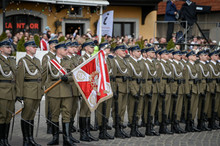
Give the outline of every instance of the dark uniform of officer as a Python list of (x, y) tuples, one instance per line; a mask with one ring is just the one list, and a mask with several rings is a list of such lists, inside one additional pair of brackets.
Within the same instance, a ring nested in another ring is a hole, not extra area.
[[(59, 143), (59, 117), (60, 113), (62, 114), (62, 118), (63, 136), (63, 144), (65, 145), (69, 145), (73, 146), (76, 141), (72, 136), (70, 132), (70, 123), (72, 104), (73, 100), (72, 96), (72, 92), (71, 85), (67, 82), (69, 81), (70, 83), (74, 79), (70, 76), (63, 75), (57, 70), (55, 66), (54, 67), (51, 63), (49, 64), (48, 65), (48, 75), (47, 73), (48, 85), (50, 86), (57, 82), (57, 81), (61, 79), (61, 82), (49, 91), (48, 90), (47, 96), (48, 96), (50, 100), (49, 105), (52, 116), (51, 121), (53, 122), (52, 127), (52, 131), (53, 137), (52, 141), (49, 142), (48, 145), (58, 145)], [(65, 42), (60, 42), (55, 46), (56, 52), (56, 57), (53, 59), (55, 60), (69, 73), (74, 67), (70, 61), (64, 57), (67, 55), (66, 46)]]
[(15, 106), (14, 108), (15, 98), (15, 80), (16, 60), (11, 57), (8, 56), (11, 54), (11, 45), (8, 39), (6, 39), (0, 42), (0, 52), (1, 50), (0, 59), (0, 94), (1, 92), (0, 101), (0, 145), (5, 145), (9, 146), (8, 139), (10, 124), (11, 119), (14, 112)]
[[(43, 74), (47, 74), (49, 70), (48, 69), (48, 64), (50, 60), (55, 58), (56, 53), (55, 46), (58, 42), (58, 40), (57, 39), (53, 39), (48, 42), (50, 47), (50, 51), (43, 56), (42, 61)], [(49, 107), (48, 106), (49, 102), (49, 98), (45, 96), (45, 115), (48, 120), (51, 120), (51, 111), (49, 111)], [(47, 121), (47, 134), (51, 134), (52, 132), (52, 128), (51, 123)], [(46, 90), (49, 86), (48, 85), (47, 79), (45, 79), (43, 78), (42, 83), (42, 84)], [(47, 76), (42, 75), (44, 76), (42, 77), (47, 77)]]
[(24, 44), (27, 53), (25, 57), (21, 58), (18, 63), (16, 81), (17, 99), (19, 100), (23, 100), (24, 104), (24, 106), (21, 115), (22, 119), (21, 122), (21, 126), (23, 137), (23, 145), (34, 145), (36, 146), (40, 144), (38, 144), (34, 141), (33, 136), (34, 119), (36, 111), (40, 103), (43, 94), (42, 83), (42, 69), (40, 64), (40, 60), (35, 57), (34, 56), (36, 52), (36, 47), (37, 47), (34, 41), (30, 40)]

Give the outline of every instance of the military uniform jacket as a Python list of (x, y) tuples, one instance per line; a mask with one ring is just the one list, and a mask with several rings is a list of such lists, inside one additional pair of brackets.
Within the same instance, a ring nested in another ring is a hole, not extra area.
[(209, 66), (209, 70), (210, 76), (212, 80), (209, 84), (209, 88), (211, 93), (215, 93), (215, 89), (217, 92), (220, 92), (220, 83), (217, 83), (217, 80), (215, 80), (220, 78), (220, 65), (215, 62), (211, 61), (210, 60)]
[[(182, 66), (181, 62), (178, 62), (174, 60), (172, 64), (173, 73), (174, 81), (172, 88), (175, 88), (173, 89), (177, 92), (176, 93), (180, 94), (184, 94), (184, 85), (182, 81), (183, 81), (183, 71), (184, 67)], [(177, 83), (177, 80), (181, 80), (182, 83), (180, 84)], [(178, 93), (177, 91), (178, 88)]]
[(194, 65), (190, 62), (188, 62), (185, 67), (184, 70), (183, 74), (185, 81), (185, 94), (190, 94), (191, 90), (193, 92), (191, 93), (199, 94), (199, 88), (198, 83), (196, 84), (193, 83), (193, 79), (198, 79), (198, 70), (195, 63)]
[(198, 78), (201, 80), (199, 84), (200, 93), (205, 93), (205, 91), (209, 91), (209, 87), (207, 83), (206, 84), (206, 79), (209, 78), (210, 78), (209, 68), (208, 64), (204, 63), (206, 62), (201, 62), (201, 60), (198, 64), (198, 68), (199, 70), (198, 74)]
[[(77, 67), (78, 65), (82, 63), (82, 61), (79, 55), (75, 54), (71, 57), (71, 62), (73, 65), (73, 66)], [(73, 96), (80, 96), (80, 93), (77, 87), (75, 82), (71, 82), (73, 94)]]
[(48, 64), (50, 60), (55, 58), (55, 54), (54, 54), (49, 51), (48, 53), (43, 56), (42, 61), (42, 67), (43, 71), (42, 75), (43, 73), (42, 77), (43, 75), (42, 82), (42, 83), (45, 87), (45, 89), (49, 88), (48, 82), (47, 81), (47, 77), (46, 79), (49, 69), (48, 71), (49, 67), (48, 69)]
[(169, 94), (171, 93), (171, 84), (167, 84), (167, 81), (164, 79), (171, 78), (172, 78), (172, 72), (169, 64), (166, 60), (166, 62), (163, 60), (161, 60), (159, 64), (158, 62), (158, 76), (160, 76), (160, 82), (158, 86), (159, 86), (159, 93), (164, 93), (164, 91)]
[[(62, 81), (60, 83), (49, 91), (48, 90), (47, 96), (52, 97), (58, 98), (71, 97), (73, 96), (72, 92), (72, 88), (70, 84)], [(48, 65), (49, 71), (47, 75), (47, 77), (48, 85), (50, 86), (52, 85), (60, 79), (62, 75), (50, 62)], [(66, 59), (68, 58), (62, 58), (60, 64), (63, 68), (65, 68), (67, 72), (70, 72), (74, 67), (70, 60)], [(73, 80), (72, 75), (71, 73), (68, 77), (68, 82), (72, 82)], [(58, 62), (56, 58), (54, 59)]]
[(20, 59), (18, 63), (17, 74), (16, 78), (16, 82), (17, 96), (20, 97), (24, 97), (34, 99), (41, 99), (42, 95), (43, 95), (42, 82), (42, 69), (40, 64), (40, 60), (35, 57), (33, 57), (33, 59), (28, 55), (26, 55), (26, 56)]
[(144, 63), (144, 65), (147, 70), (148, 78), (146, 80), (146, 85), (145, 90), (146, 94), (148, 94), (152, 92), (153, 93), (158, 93), (158, 86), (157, 88), (158, 80), (157, 83), (153, 83), (152, 80), (154, 78), (158, 78), (157, 75), (157, 66), (155, 62), (153, 60), (151, 61), (148, 59), (146, 59)]
[[(141, 67), (141, 65), (140, 61), (137, 60), (136, 62), (133, 57), (130, 57), (129, 59), (129, 63), (131, 71), (132, 71), (130, 75), (131, 79), (130, 84), (129, 82), (130, 90), (132, 95), (138, 95), (139, 91), (140, 93), (140, 95), (143, 96), (142, 80), (142, 71), (140, 65)], [(139, 84), (138, 82), (139, 79)]]
[[(0, 57), (0, 92), (1, 94), (0, 99), (9, 100), (14, 100), (15, 98), (15, 77), (16, 65), (16, 61), (12, 57), (4, 58), (1, 54)], [(10, 82), (3, 82), (5, 81), (12, 81)]]
[(106, 60), (108, 70), (110, 78), (110, 82), (111, 86), (113, 92), (116, 93), (116, 86), (115, 77), (117, 73), (117, 67), (113, 58), (107, 57)]
[(122, 93), (127, 93), (129, 92), (128, 85), (129, 81), (128, 80), (128, 78), (124, 83), (122, 78), (117, 78), (120, 77), (129, 77), (129, 66), (125, 59), (121, 58), (118, 56), (117, 55), (114, 59), (115, 63), (117, 67), (116, 78), (116, 83), (118, 87), (118, 91)]

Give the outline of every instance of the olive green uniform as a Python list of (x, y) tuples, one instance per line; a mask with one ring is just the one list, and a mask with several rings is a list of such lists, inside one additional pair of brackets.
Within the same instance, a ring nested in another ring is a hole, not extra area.
[(40, 60), (35, 57), (32, 58), (28, 55), (26, 55), (26, 56), (20, 59), (18, 65), (17, 71), (16, 82), (17, 96), (19, 97), (23, 97), (24, 99), (24, 107), (22, 111), (21, 115), (24, 120), (34, 120), (35, 114), (38, 107), (43, 94), (42, 83), (42, 69), (40, 64)]
[[(159, 93), (161, 94), (165, 93), (165, 112), (166, 116), (168, 116), (170, 108), (171, 96), (171, 85), (170, 80), (172, 77), (172, 72), (169, 64), (167, 60), (166, 63), (162, 58), (161, 60), (158, 67), (159, 67), (158, 70), (158, 75), (161, 75), (160, 79), (160, 83), (158, 85), (159, 89)], [(158, 107), (159, 109), (159, 122), (162, 122), (162, 97), (159, 97)]]
[[(174, 83), (172, 85), (173, 91), (176, 91), (172, 93), (175, 94), (177, 94), (176, 105), (175, 111), (176, 119), (174, 120), (180, 121), (182, 108), (183, 102), (184, 86), (183, 72), (184, 66), (178, 61), (174, 60), (172, 64), (173, 71), (174, 77)], [(173, 104), (174, 103), (171, 103), (171, 109), (170, 115), (172, 118)]]
[[(118, 88), (118, 113), (121, 120), (120, 119), (121, 125), (123, 122), (125, 113), (127, 102), (128, 93), (129, 89), (128, 88), (129, 79), (129, 74), (128, 69), (129, 71), (129, 66), (125, 59), (121, 58), (118, 56), (117, 55), (114, 59), (117, 67), (116, 78), (116, 88)], [(114, 107), (112, 112), (113, 114), (114, 116)], [(115, 119), (114, 117), (114, 121), (115, 123)]]
[[(48, 77), (43, 75), (49, 73), (48, 72), (48, 64), (50, 60), (55, 58), (55, 53), (52, 53), (50, 50), (48, 53), (44, 55), (42, 59), (42, 64), (43, 74), (42, 76), (45, 77)], [(46, 118), (50, 118), (48, 117), (52, 115), (47, 115), (52, 112), (47, 111), (49, 110), (48, 103), (49, 105), (49, 99), (45, 94), (45, 114)], [(49, 88), (48, 83), (46, 78), (42, 78), (42, 84), (45, 90), (48, 88)]]
[[(206, 94), (205, 97), (199, 97), (198, 115), (198, 119), (201, 119), (201, 110), (205, 111), (204, 112), (204, 114), (207, 114), (209, 102), (210, 102), (210, 97), (211, 99), (209, 87), (207, 83), (206, 84), (206, 79), (210, 78), (208, 64), (207, 64), (204, 62), (200, 61), (198, 64), (199, 68), (198, 66), (199, 72), (199, 79), (201, 80), (199, 84), (200, 93), (205, 94)], [(205, 100), (205, 104), (204, 109), (202, 109), (202, 98), (206, 98), (203, 100)]]
[(15, 77), (16, 63), (15, 59), (11, 57), (7, 57), (7, 59), (1, 55), (0, 56), (0, 94), (1, 92), (0, 101), (0, 124), (9, 124), (12, 117), (12, 113), (14, 113), (15, 105), (14, 107), (15, 101), (15, 93), (16, 95), (15, 88)]
[[(192, 115), (192, 119), (195, 119), (196, 113), (198, 106), (198, 100), (199, 102), (198, 98), (199, 90), (198, 82), (195, 81), (198, 79), (198, 67), (197, 69), (196, 64), (192, 64), (191, 62), (188, 62), (186, 65), (183, 73), (185, 81), (185, 85), (184, 90), (185, 88), (185, 94), (190, 94), (191, 92), (191, 97), (190, 114)], [(187, 118), (187, 106), (188, 100), (185, 100), (185, 118)]]
[[(215, 107), (214, 112), (218, 113), (218, 117), (220, 117), (220, 67), (219, 63), (213, 62), (215, 61), (210, 61), (209, 65), (209, 69), (210, 75), (212, 81), (209, 84), (210, 93), (215, 93)], [(208, 108), (208, 118), (211, 118), (211, 111), (212, 107), (212, 103), (210, 100)]]
[[(52, 116), (52, 122), (59, 122), (59, 116), (61, 112), (62, 114), (62, 122), (64, 123), (68, 123), (70, 122), (72, 106), (73, 101), (72, 94), (72, 89), (70, 84), (62, 81), (61, 82), (49, 91), (48, 90), (47, 96), (49, 97), (50, 101), (49, 105)], [(60, 79), (61, 75), (57, 69), (51, 64), (49, 64), (48, 67), (49, 73), (48, 71), (47, 78), (48, 82), (48, 86), (50, 86), (57, 82)], [(67, 72), (70, 72), (74, 67), (70, 61), (69, 59), (63, 58), (60, 63), (55, 59)], [(68, 76), (68, 80), (69, 82), (73, 81), (73, 78), (70, 76)]]
[[(143, 108), (143, 95), (142, 80), (142, 71), (140, 65), (140, 61), (136, 60), (132, 57), (130, 57), (129, 60), (130, 67), (132, 72), (132, 74), (130, 74), (131, 80), (129, 84), (130, 88), (131, 94), (129, 94), (128, 99), (128, 119), (130, 123), (132, 123), (132, 119), (134, 111), (134, 108), (135, 102), (138, 102), (137, 116), (139, 120), (140, 119), (142, 114)], [(139, 96), (138, 99), (137, 99), (133, 96), (137, 95)]]

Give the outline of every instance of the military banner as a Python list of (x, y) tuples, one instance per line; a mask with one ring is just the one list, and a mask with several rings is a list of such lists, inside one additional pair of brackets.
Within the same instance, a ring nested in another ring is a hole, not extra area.
[(112, 97), (113, 95), (110, 83), (109, 76), (105, 59), (105, 55), (103, 50), (101, 50), (95, 55), (84, 62), (72, 71), (73, 73), (73, 78), (77, 86), (88, 106), (90, 110), (90, 111), (94, 111), (98, 106), (100, 103)]

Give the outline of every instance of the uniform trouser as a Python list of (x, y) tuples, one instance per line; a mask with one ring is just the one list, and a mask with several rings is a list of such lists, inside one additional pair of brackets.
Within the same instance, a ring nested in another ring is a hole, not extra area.
[(81, 103), (80, 112), (80, 117), (90, 117), (91, 113), (89, 108), (88, 105), (87, 105), (85, 100), (83, 99)]
[(134, 112), (134, 108), (135, 102), (138, 102), (136, 117), (138, 117), (139, 120), (140, 118), (142, 114), (141, 114), (143, 110), (143, 97), (141, 96), (140, 95), (139, 99), (135, 99), (130, 93), (128, 96), (128, 109), (127, 107), (128, 111), (128, 117), (129, 123), (132, 123), (133, 114)]
[(203, 98), (205, 98), (204, 106), (203, 108), (205, 109), (203, 109), (202, 108), (202, 97), (201, 97), (199, 97), (198, 113), (198, 119), (201, 119), (201, 111), (203, 110), (203, 112), (205, 114), (209, 113), (208, 112), (209, 104), (212, 103), (211, 99), (212, 101), (211, 97), (212, 99), (211, 94), (210, 92), (207, 92), (205, 97), (204, 96)]
[[(151, 111), (150, 115), (153, 119), (154, 118), (156, 107), (158, 98), (158, 94), (157, 93), (153, 93), (152, 95), (151, 104)], [(148, 97), (145, 97), (145, 103), (144, 107), (145, 105), (144, 114), (145, 122), (147, 122), (148, 110), (148, 101), (149, 101)]]
[[(183, 95), (182, 94), (178, 94), (178, 96), (176, 100), (175, 110), (176, 120), (179, 121), (180, 121), (182, 111), (183, 99)], [(173, 99), (171, 99), (170, 110), (170, 116), (172, 120), (173, 103)]]
[[(215, 99), (215, 107), (214, 112), (218, 113), (218, 117), (220, 117), (220, 93), (216, 92)], [(211, 96), (208, 108), (208, 118), (211, 118), (212, 110), (212, 98)]]
[(23, 103), (24, 101), (24, 107), (22, 111), (21, 116), (24, 120), (34, 120), (35, 115), (39, 106), (41, 100), (39, 99), (32, 99), (24, 97)]
[(48, 107), (49, 103), (49, 96), (48, 98), (45, 94), (45, 116), (47, 119), (50, 115), (49, 114), (49, 105)]
[(59, 122), (59, 116), (61, 112), (62, 116), (62, 122), (64, 123), (68, 123), (70, 122), (71, 114), (73, 99), (72, 97), (65, 97), (59, 98), (55, 97), (54, 99), (54, 97), (50, 97), (50, 105), (49, 105), (52, 116), (52, 121), (55, 122)]
[[(170, 108), (171, 96), (171, 94), (166, 94), (165, 99), (165, 112), (166, 116), (168, 116)], [(162, 97), (159, 97), (158, 105), (159, 119), (160, 124), (162, 121), (162, 99), (163, 101)]]
[[(120, 123), (121, 121), (121, 124), (123, 124), (125, 112), (126, 111), (127, 99), (128, 94), (127, 93), (123, 93), (119, 92), (118, 95), (118, 113), (120, 119), (121, 119)], [(113, 105), (112, 112), (113, 118), (114, 124), (115, 122), (115, 105)]]
[(72, 113), (71, 117), (73, 120), (75, 116), (78, 108), (78, 101), (79, 97), (77, 96), (73, 96), (72, 110), (71, 113)]
[(15, 102), (14, 100), (10, 100), (0, 99), (0, 124), (9, 124), (12, 117), (13, 112), (14, 114), (15, 106)]
[[(104, 116), (103, 113), (102, 109), (103, 107), (103, 103), (99, 104), (99, 105), (96, 112), (97, 113), (98, 125), (101, 126), (102, 124), (102, 117)], [(110, 115), (110, 112), (112, 104), (112, 98), (109, 99), (103, 102), (107, 103), (106, 104), (106, 113), (105, 118), (109, 119)]]
[[(196, 114), (199, 102), (199, 99), (198, 94), (192, 93), (191, 98), (190, 115), (191, 113), (192, 115), (192, 119), (195, 119)], [(185, 117), (187, 120), (187, 111), (188, 105), (187, 107), (188, 100), (189, 99), (185, 98)]]

